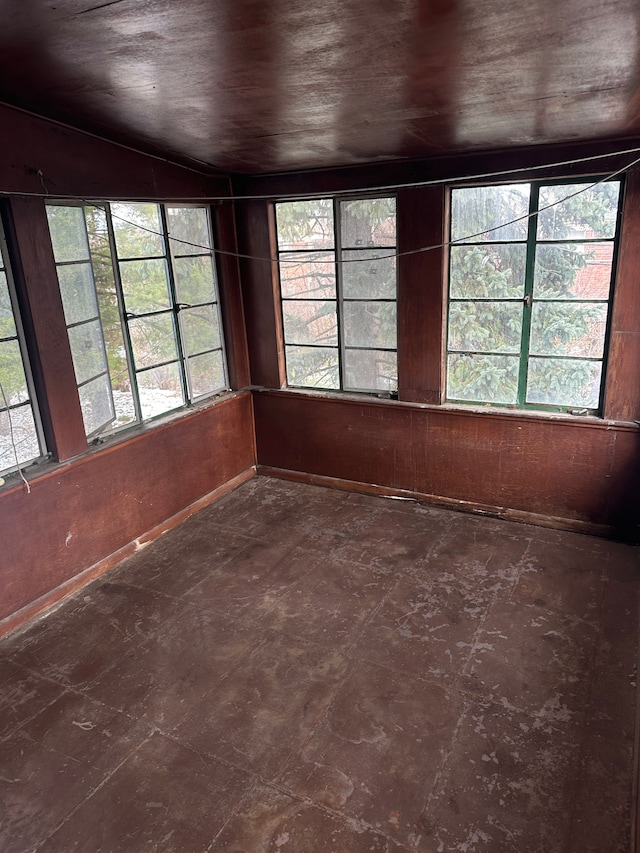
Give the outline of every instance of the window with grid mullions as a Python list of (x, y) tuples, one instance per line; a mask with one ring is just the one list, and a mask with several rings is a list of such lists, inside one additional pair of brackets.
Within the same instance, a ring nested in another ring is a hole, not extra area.
[(543, 182), (453, 189), (451, 193), (451, 232), (447, 350), (447, 398), (452, 401), (486, 403), (513, 407), (596, 412), (601, 406), (611, 291), (619, 220), (620, 181), (599, 182), (595, 179), (578, 182)]
[(48, 204), (47, 212), (87, 437), (150, 419), (226, 389), (227, 380), (209, 209), (204, 205), (179, 205), (132, 202), (116, 202), (80, 205)]
[(276, 210), (279, 267), (287, 380), (289, 386), (374, 393), (392, 393), (397, 390), (396, 319), (396, 230), (395, 197), (344, 200), (327, 198), (277, 203)]
[(10, 473), (42, 457), (44, 446), (44, 440), (41, 429), (20, 317), (3, 230), (0, 222), (0, 474)]

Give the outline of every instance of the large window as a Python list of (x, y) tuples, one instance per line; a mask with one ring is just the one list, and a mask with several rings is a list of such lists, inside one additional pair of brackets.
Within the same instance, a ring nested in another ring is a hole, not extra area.
[(149, 419), (225, 389), (227, 384), (215, 266), (208, 209), (204, 206), (181, 206), (125, 202), (77, 206), (48, 204), (47, 212), (86, 433), (89, 436)]
[(597, 411), (601, 404), (609, 306), (618, 222), (620, 182), (536, 183), (454, 189), (451, 195), (451, 233), (448, 328), (447, 395), (449, 400), (535, 408), (586, 411)]
[(287, 378), (289, 386), (358, 391), (373, 393), (397, 391), (396, 321), (396, 256), (395, 198), (371, 198), (354, 200), (323, 199), (278, 203), (276, 207), (279, 263)]
[(39, 458), (42, 454), (43, 443), (34, 402), (33, 390), (15, 296), (2, 229), (0, 224), (0, 473), (7, 473)]

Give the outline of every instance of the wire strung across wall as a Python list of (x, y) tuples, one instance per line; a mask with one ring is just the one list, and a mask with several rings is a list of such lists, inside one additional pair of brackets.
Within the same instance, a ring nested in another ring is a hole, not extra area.
[(10, 407), (6, 394), (1, 382), (0, 383), (0, 396), (1, 396), (5, 406), (8, 419), (10, 439), (11, 444), (18, 472), (26, 487), (27, 493), (31, 494), (31, 487), (24, 474), (20, 463), (15, 435)]
[[(640, 163), (640, 156), (619, 169), (565, 196), (539, 208), (535, 211), (511, 219), (487, 229), (458, 238), (454, 241), (449, 240), (401, 252), (385, 253), (375, 256), (369, 256), (365, 259), (359, 258), (341, 258), (341, 264), (363, 263), (395, 257), (403, 257), (446, 248), (456, 244), (474, 240), (511, 225), (528, 220), (571, 199), (583, 194), (604, 183), (611, 180)], [(168, 232), (166, 236), (172, 241), (192, 247), (239, 259), (253, 260), (270, 263), (277, 263), (277, 258), (269, 256), (259, 256), (219, 249), (215, 247), (206, 246), (180, 238), (174, 237)], [(112, 217), (127, 224), (159, 237), (165, 237), (162, 233), (141, 224), (132, 222), (121, 216), (111, 212)], [(103, 210), (105, 208), (101, 204), (81, 198), (77, 200), (88, 206)]]
[[(350, 195), (361, 196), (376, 192), (441, 185), (472, 184), (478, 181), (515, 174), (519, 175), (536, 171), (586, 163), (628, 154), (640, 154), (640, 146), (613, 152), (532, 166), (490, 172), (453, 178), (435, 179), (406, 183), (362, 188), (334, 193), (341, 198)], [(403, 257), (446, 248), (456, 243), (476, 239), (513, 224), (527, 220), (622, 174), (640, 163), (639, 157), (581, 189), (536, 210), (488, 229), (468, 235), (455, 241), (444, 241), (410, 250), (394, 253), (393, 257)], [(75, 201), (104, 211), (105, 198), (102, 203), (89, 200), (79, 196), (54, 193), (47, 187), (42, 169), (36, 171), (43, 188), (43, 193), (15, 192), (0, 189), (0, 195), (13, 195)], [(261, 256), (221, 249), (174, 237), (168, 232), (167, 237), (173, 242), (237, 259), (250, 260), (268, 263), (277, 263), (277, 257)], [(231, 196), (210, 196), (197, 200), (192, 197), (182, 199), (172, 198), (169, 203), (174, 203), (182, 201), (208, 203), (218, 201), (274, 200), (274, 194), (266, 195)], [(112, 212), (111, 217), (156, 236), (165, 237), (161, 232), (134, 222)], [(365, 258), (341, 258), (341, 264), (361, 263), (387, 259), (391, 254), (385, 253), (378, 256)], [(318, 193), (293, 193), (282, 197), (284, 201), (311, 200), (319, 197)], [(151, 201), (149, 199), (119, 197), (113, 201), (132, 202)]]
[[(464, 184), (512, 175), (523, 175), (528, 173), (596, 162), (630, 154), (640, 154), (640, 146), (627, 148), (599, 154), (594, 154), (582, 157), (487, 172), (450, 177), (362, 187), (337, 191), (329, 194), (344, 197), (388, 191), (433, 186)], [(196, 198), (192, 196), (178, 197), (172, 196), (171, 202), (230, 202), (260, 200), (273, 200), (275, 196), (271, 194), (226, 195), (209, 195)], [(32, 170), (40, 179), (44, 192), (34, 192), (7, 190), (0, 190), (0, 195), (8, 195), (32, 197), (41, 197), (54, 195), (45, 186), (42, 169)], [(285, 194), (288, 201), (316, 199), (324, 194), (316, 192), (294, 192)], [(128, 197), (119, 195), (112, 198), (103, 196), (103, 200), (122, 201), (160, 201), (165, 199), (140, 198), (140, 196)], [(80, 200), (77, 195), (61, 193), (56, 193), (55, 198), (73, 200)], [(633, 165), (636, 161), (625, 166), (621, 171), (625, 171)]]
[[(528, 167), (491, 172), (460, 178), (432, 180), (365, 188), (337, 193), (341, 197), (352, 195), (360, 196), (375, 192), (440, 185), (463, 184), (467, 185), (478, 181), (541, 170), (579, 164), (622, 155), (640, 152), (640, 148), (636, 147), (616, 152)], [(561, 204), (617, 177), (640, 163), (640, 156), (622, 167), (587, 185), (530, 213), (516, 217), (487, 229), (459, 238), (400, 252), (395, 252), (393, 257), (403, 257), (446, 248), (457, 243), (473, 240), (508, 226), (528, 220), (542, 212)], [(54, 194), (47, 187), (42, 169), (36, 171), (43, 188), (43, 193), (31, 193), (0, 190), (0, 195), (14, 195), (77, 201), (88, 207), (104, 210), (104, 203), (93, 202), (77, 196)], [(224, 250), (175, 237), (168, 233), (166, 237), (175, 243), (238, 259), (252, 260), (269, 263), (277, 263), (277, 259), (270, 256), (259, 256)], [(4, 390), (0, 383), (0, 392), (5, 404), (9, 421), (10, 437), (19, 475), (30, 493), (31, 489), (20, 466), (9, 407)], [(273, 200), (274, 195), (264, 195), (207, 197), (199, 202), (259, 200)], [(166, 236), (160, 232), (127, 219), (111, 211), (111, 217), (158, 237)], [(359, 263), (385, 259), (392, 255), (387, 253), (365, 259), (341, 259), (341, 263)], [(291, 201), (317, 198), (318, 194), (288, 194), (284, 200)], [(140, 202), (140, 198), (128, 199), (118, 196), (117, 201)], [(193, 196), (186, 199), (171, 199), (171, 203), (182, 201), (194, 202)]]

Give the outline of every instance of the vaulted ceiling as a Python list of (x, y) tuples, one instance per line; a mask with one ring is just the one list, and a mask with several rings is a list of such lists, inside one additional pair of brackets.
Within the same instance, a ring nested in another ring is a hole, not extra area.
[(640, 7), (636, 0), (287, 0), (9, 0), (0, 0), (0, 100), (143, 150), (228, 171), (258, 173), (427, 156), (436, 153), (586, 139), (640, 136)]

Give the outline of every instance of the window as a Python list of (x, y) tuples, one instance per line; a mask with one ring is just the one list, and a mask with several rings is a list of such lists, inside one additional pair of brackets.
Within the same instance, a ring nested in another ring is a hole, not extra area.
[(34, 394), (10, 269), (7, 262), (8, 254), (0, 225), (0, 473), (7, 473), (41, 457), (44, 444), (34, 403)]
[(596, 411), (601, 405), (609, 303), (617, 233), (620, 181), (593, 184), (595, 180), (579, 183), (536, 183), (454, 189), (451, 194), (451, 232), (448, 327), (447, 396), (449, 400), (557, 410)]
[(373, 198), (353, 200), (324, 199), (277, 203), (276, 208), (279, 264), (287, 381), (290, 386), (393, 394), (397, 388), (396, 321), (396, 239), (394, 198)]
[(122, 202), (75, 206), (52, 204), (46, 207), (85, 427), (88, 436), (144, 421), (225, 389), (227, 383), (209, 212), (206, 206), (182, 206)]

